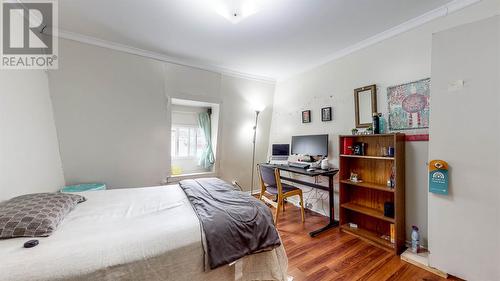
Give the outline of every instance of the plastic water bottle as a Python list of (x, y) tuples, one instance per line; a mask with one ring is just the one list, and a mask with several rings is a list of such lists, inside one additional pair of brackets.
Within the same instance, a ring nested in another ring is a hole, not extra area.
[(386, 122), (382, 114), (383, 113), (379, 113), (378, 115), (379, 119), (379, 132), (380, 134), (384, 134), (386, 131)]
[(411, 250), (412, 252), (417, 253), (420, 245), (419, 239), (420, 237), (418, 230), (419, 230), (417, 226), (412, 226), (412, 230), (411, 239), (412, 239), (411, 246)]

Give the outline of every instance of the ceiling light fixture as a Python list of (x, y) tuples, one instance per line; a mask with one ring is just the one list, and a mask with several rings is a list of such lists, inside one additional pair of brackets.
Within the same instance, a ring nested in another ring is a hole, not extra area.
[(265, 0), (212, 0), (214, 9), (217, 13), (225, 18), (231, 22), (235, 24), (248, 17), (258, 12), (262, 6)]

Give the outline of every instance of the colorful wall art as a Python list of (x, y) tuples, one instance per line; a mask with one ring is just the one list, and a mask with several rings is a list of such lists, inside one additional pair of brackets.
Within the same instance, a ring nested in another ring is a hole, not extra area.
[(389, 130), (406, 130), (425, 129), (429, 127), (429, 114), (430, 82), (430, 78), (391, 87), (387, 87), (389, 119)]

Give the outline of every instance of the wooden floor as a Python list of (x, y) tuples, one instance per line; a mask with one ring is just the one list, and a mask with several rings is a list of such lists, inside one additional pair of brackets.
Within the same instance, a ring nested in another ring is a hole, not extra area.
[[(400, 260), (399, 256), (396, 256), (348, 234), (340, 232), (337, 228), (328, 231), (315, 238), (311, 238), (308, 233), (326, 224), (328, 218), (306, 210), (306, 222), (302, 224), (300, 218), (300, 210), (288, 202), (285, 212), (280, 214), (279, 222), (277, 226), (284, 244), (289, 260), (289, 275), (294, 277), (294, 281), (315, 280), (313, 281), (332, 280), (372, 280), (376, 281), (393, 280), (402, 280), (406, 281), (419, 280), (433, 281), (446, 280), (424, 270)], [(448, 280), (461, 280), (454, 278), (448, 278)]]

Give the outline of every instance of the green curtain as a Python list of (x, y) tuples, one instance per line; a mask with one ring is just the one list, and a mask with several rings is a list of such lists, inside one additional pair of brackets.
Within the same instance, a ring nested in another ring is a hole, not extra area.
[(212, 148), (211, 133), (211, 124), (210, 115), (206, 112), (201, 112), (198, 116), (198, 124), (203, 133), (205, 137), (206, 142), (206, 146), (203, 151), (200, 157), (198, 164), (202, 167), (208, 169), (212, 167), (215, 162), (214, 156)]

